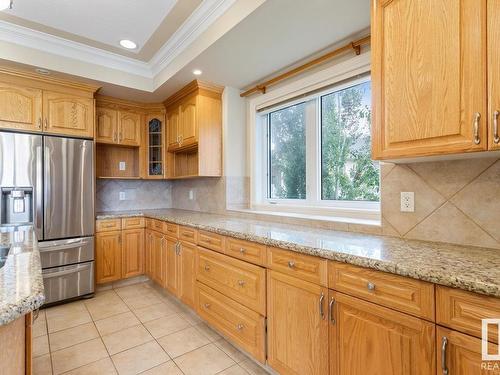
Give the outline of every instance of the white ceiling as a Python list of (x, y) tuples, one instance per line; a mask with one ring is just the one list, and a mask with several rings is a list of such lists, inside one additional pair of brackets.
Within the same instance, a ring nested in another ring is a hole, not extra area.
[(15, 0), (13, 9), (5, 11), (5, 13), (33, 22), (95, 41), (117, 47), (121, 39), (129, 39), (138, 44), (138, 48), (135, 52), (139, 52), (175, 4), (177, 0)]
[(142, 100), (161, 100), (167, 97), (195, 78), (191, 72), (195, 69), (200, 69), (204, 72), (199, 78), (222, 85), (242, 89), (246, 88), (260, 80), (323, 50), (353, 35), (363, 32), (367, 33), (370, 25), (370, 0), (268, 0), (190, 62), (181, 69), (152, 94), (123, 89), (116, 86), (104, 85), (103, 92), (110, 95), (122, 95)]

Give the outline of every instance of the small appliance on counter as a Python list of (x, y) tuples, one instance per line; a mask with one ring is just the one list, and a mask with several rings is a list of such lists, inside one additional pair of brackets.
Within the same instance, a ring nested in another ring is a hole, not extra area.
[(92, 295), (94, 291), (94, 174), (93, 141), (91, 140), (0, 131), (0, 224), (33, 224), (39, 244), (47, 305), (73, 298)]

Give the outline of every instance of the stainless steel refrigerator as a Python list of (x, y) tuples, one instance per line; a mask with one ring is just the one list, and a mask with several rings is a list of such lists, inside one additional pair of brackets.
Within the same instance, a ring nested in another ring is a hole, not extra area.
[(39, 243), (45, 288), (46, 304), (93, 294), (94, 290), (94, 178), (93, 141), (89, 140), (0, 131), (0, 224), (20, 225), (33, 224)]

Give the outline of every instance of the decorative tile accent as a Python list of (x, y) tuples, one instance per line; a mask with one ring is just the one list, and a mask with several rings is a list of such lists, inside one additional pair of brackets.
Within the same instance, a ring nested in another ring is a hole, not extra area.
[[(445, 198), (423, 180), (405, 165), (396, 165), (381, 181), (381, 196), (382, 216), (401, 234), (405, 234), (445, 202)], [(406, 191), (415, 192), (415, 212), (409, 213), (400, 211), (400, 193)]]

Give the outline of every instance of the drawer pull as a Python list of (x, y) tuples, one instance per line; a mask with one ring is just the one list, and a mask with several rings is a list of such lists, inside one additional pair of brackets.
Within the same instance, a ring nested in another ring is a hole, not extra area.
[(329, 304), (329, 319), (332, 324), (335, 324), (336, 322), (334, 317), (333, 310), (335, 302), (335, 299), (333, 298), (331, 298), (331, 300)]
[(368, 282), (367, 285), (367, 289), (371, 291), (375, 290), (376, 286), (374, 283), (370, 282)]
[(207, 310), (208, 309), (211, 307), (211, 304), (209, 303), (205, 303), (204, 306)]
[(246, 253), (246, 249), (242, 247), (239, 249), (239, 251), (241, 254), (245, 254)]
[(495, 144), (499, 144), (500, 142), (499, 130), (498, 125), (498, 118), (500, 114), (500, 113), (498, 110), (493, 113), (493, 141)]
[(479, 130), (481, 115), (478, 111), (474, 114), (473, 125), (473, 130), (474, 144), (479, 145), (481, 140), (480, 137)]
[(205, 265), (204, 267), (205, 271), (209, 271), (210, 270), (210, 266), (209, 265)]
[(240, 323), (240, 325), (239, 323), (236, 327), (238, 331), (241, 331), (244, 327), (244, 325)]
[(291, 260), (289, 261), (288, 262), (288, 267), (292, 269), (295, 268), (295, 262)]
[(324, 320), (325, 317), (323, 309), (323, 303), (325, 295), (322, 292), (319, 301), (319, 310), (321, 319)]
[(242, 287), (245, 285), (245, 281), (243, 280), (238, 280), (238, 285)]
[(446, 362), (446, 352), (447, 348), (448, 340), (446, 336), (443, 336), (442, 341), (442, 346), (441, 351), (442, 349), (441, 356), (441, 360), (442, 374), (444, 375), (448, 375), (449, 373)]

